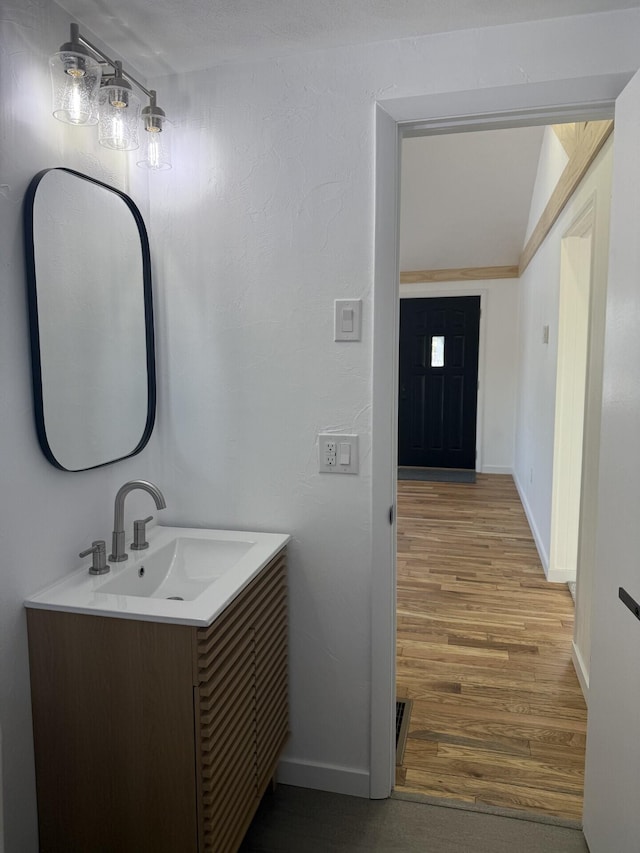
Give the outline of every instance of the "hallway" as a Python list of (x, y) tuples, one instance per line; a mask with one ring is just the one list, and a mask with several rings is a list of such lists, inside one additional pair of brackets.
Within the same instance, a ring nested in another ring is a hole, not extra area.
[(587, 709), (572, 665), (573, 604), (566, 585), (547, 583), (516, 489), (511, 477), (479, 474), (476, 484), (399, 481), (398, 486), (398, 622), (397, 696), (414, 700), (403, 765), (397, 769), (397, 789), (468, 802), (530, 811), (577, 820), (581, 819)]

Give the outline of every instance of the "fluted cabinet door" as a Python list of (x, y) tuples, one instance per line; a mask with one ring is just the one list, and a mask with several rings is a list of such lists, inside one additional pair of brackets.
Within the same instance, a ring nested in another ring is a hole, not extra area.
[(288, 734), (287, 641), (287, 619), (286, 558), (281, 552), (223, 612), (210, 627), (196, 630), (196, 730), (199, 734), (198, 758), (199, 794), (199, 831), (201, 853), (235, 853), (252, 819), (261, 797), (274, 773), (277, 761)]
[(288, 733), (288, 631), (286, 578), (283, 554), (280, 564), (273, 566), (269, 581), (269, 596), (256, 622), (256, 708), (257, 730), (257, 768), (258, 786), (262, 789), (268, 784)]

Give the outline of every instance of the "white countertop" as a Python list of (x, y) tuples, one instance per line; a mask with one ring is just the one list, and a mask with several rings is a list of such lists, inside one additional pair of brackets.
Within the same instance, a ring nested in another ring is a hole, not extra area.
[[(157, 525), (148, 529), (149, 550), (128, 552), (130, 557), (125, 561), (111, 564), (111, 571), (103, 575), (89, 575), (87, 561), (82, 567), (25, 600), (26, 608), (64, 611), (108, 617), (201, 626), (208, 626), (292, 538), (288, 534), (214, 530), (203, 528), (166, 527)], [(135, 595), (114, 594), (101, 591), (101, 587), (112, 582), (123, 572), (144, 566), (144, 561), (177, 538), (190, 538), (215, 542), (236, 541), (249, 543), (250, 547), (231, 569), (213, 580), (205, 590), (192, 600), (181, 601)]]

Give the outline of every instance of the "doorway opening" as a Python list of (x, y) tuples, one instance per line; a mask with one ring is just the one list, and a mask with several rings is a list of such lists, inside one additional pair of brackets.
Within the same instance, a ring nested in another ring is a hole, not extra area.
[[(481, 475), (476, 495), (461, 495), (458, 487), (400, 483), (398, 491), (398, 694), (413, 699), (418, 716), (409, 745), (414, 767), (399, 772), (398, 783), (406, 790), (460, 800), (575, 819), (580, 817), (586, 733), (586, 706), (571, 663), (573, 610), (567, 588), (548, 584), (515, 486), (498, 475)], [(590, 279), (593, 221), (584, 212), (565, 235), (558, 329), (558, 393), (546, 399), (546, 406), (560, 418), (556, 443), (568, 457), (560, 471), (574, 473), (559, 480), (559, 499), (567, 515), (567, 494), (577, 495), (576, 519), (580, 515), (581, 482), (574, 477), (582, 471), (582, 444), (570, 439), (584, 415), (590, 298), (587, 286), (584, 316), (570, 308), (576, 297), (576, 275)], [(402, 319), (414, 301), (426, 306), (431, 299), (401, 299), (398, 462), (430, 463), (418, 441), (409, 450), (420, 455), (407, 457), (407, 434), (419, 427), (428, 436), (433, 429), (427, 369), (444, 367), (436, 334), (423, 315), (403, 348)], [(434, 395), (440, 430), (443, 395)], [(412, 380), (421, 392), (410, 395), (402, 378)], [(541, 344), (548, 345), (548, 330), (542, 325)], [(407, 346), (414, 359), (407, 368)], [(554, 473), (563, 455), (555, 454)], [(415, 606), (422, 595), (427, 607)], [(517, 362), (517, 349), (509, 357)]]
[[(375, 237), (373, 323), (375, 345), (373, 350), (372, 440), (371, 455), (372, 477), (371, 502), (373, 523), (371, 530), (372, 573), (371, 618), (371, 672), (369, 794), (374, 799), (388, 797), (394, 785), (395, 757), (396, 668), (395, 663), (396, 631), (396, 532), (394, 517), (397, 459), (397, 418), (394, 402), (397, 398), (397, 360), (399, 172), (399, 143), (405, 132), (449, 132), (490, 126), (499, 127), (558, 121), (580, 121), (611, 118), (616, 99), (632, 74), (603, 73), (594, 76), (511, 85), (386, 100), (377, 104), (375, 111)], [(585, 453), (588, 440), (585, 432)]]

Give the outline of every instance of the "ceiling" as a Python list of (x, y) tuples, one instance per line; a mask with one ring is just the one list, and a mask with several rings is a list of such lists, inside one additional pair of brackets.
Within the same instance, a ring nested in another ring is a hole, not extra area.
[(324, 0), (58, 0), (59, 4), (99, 39), (128, 60), (134, 68), (148, 78), (173, 73), (209, 68), (219, 64), (280, 57), (313, 49), (358, 44), (434, 33), (638, 7), (640, 0)]
[[(640, 0), (56, 0), (79, 23), (147, 79), (227, 64), (276, 58), (312, 50), (467, 29), (640, 7)], [(406, 140), (403, 155), (404, 186), (401, 238), (401, 266), (402, 270), (516, 264), (523, 245), (543, 128), (526, 128)]]
[(402, 271), (512, 265), (517, 265), (524, 245), (533, 190), (545, 127), (538, 126), (409, 138), (403, 140), (402, 161), (400, 248), (400, 267)]

